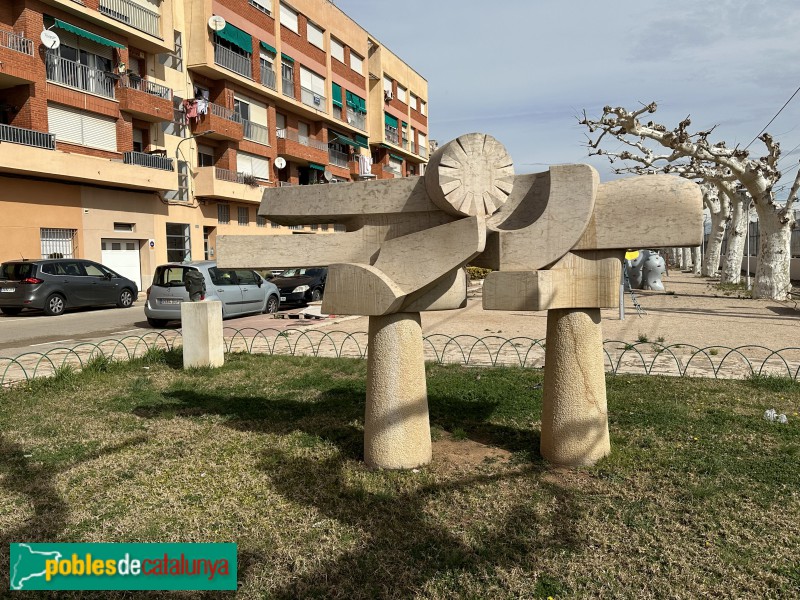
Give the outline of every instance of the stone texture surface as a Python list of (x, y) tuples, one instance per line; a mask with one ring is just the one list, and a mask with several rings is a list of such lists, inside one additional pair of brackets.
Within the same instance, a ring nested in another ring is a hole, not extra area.
[(431, 443), (421, 326), (419, 313), (397, 313), (386, 316), (373, 316), (369, 318), (368, 342), (369, 346), (364, 441), (364, 459), (368, 466), (387, 469), (403, 469), (412, 468), (429, 463), (431, 459)]
[(199, 367), (216, 367), (224, 365), (224, 345), (222, 321), (222, 304), (218, 301), (209, 301), (205, 302), (182, 302), (181, 307), (182, 333), (183, 339), (183, 358), (184, 368)]
[(561, 309), (547, 311), (547, 338), (542, 416), (541, 455), (552, 464), (568, 466), (590, 465), (610, 453), (602, 338), (599, 309)]

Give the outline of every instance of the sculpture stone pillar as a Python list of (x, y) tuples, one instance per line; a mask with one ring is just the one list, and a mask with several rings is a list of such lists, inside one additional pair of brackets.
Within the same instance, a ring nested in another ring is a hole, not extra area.
[(420, 314), (400, 312), (381, 316), (369, 316), (367, 387), (364, 432), (364, 458), (367, 466), (388, 469), (408, 469), (429, 463), (431, 459), (431, 442)]
[(590, 465), (610, 453), (600, 309), (556, 309), (547, 311), (547, 336), (540, 453), (547, 460), (555, 464), (570, 466)]
[(224, 354), (225, 346), (223, 337), (222, 316), (222, 304), (218, 301), (206, 302), (182, 302), (181, 307), (182, 333), (183, 343), (183, 360), (184, 368), (199, 367), (218, 367), (224, 365)]

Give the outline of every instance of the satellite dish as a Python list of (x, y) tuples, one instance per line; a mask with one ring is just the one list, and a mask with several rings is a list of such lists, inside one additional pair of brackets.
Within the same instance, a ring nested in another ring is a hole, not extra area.
[(40, 39), (43, 45), (47, 48), (51, 50), (57, 49), (60, 45), (60, 40), (57, 34), (50, 30), (44, 29), (40, 35)]
[(326, 181), (330, 182), (331, 181), (333, 177), (332, 173), (328, 170), (326, 168), (323, 173), (323, 177)]
[(208, 26), (211, 30), (216, 31), (220, 31), (226, 27), (226, 22), (224, 18), (218, 15), (214, 15), (209, 18), (208, 22)]
[(274, 162), (276, 168), (279, 169), (283, 169), (286, 165), (286, 160), (282, 157), (277, 157)]

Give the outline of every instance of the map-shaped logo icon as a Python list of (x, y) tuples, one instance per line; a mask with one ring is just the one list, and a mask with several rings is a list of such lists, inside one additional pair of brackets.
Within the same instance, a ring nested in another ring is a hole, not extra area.
[[(28, 544), (21, 543), (19, 544), (12, 544), (11, 549), (10, 572), (10, 586), (12, 590), (22, 590), (26, 589), (26, 585), (31, 579), (41, 578), (45, 578), (45, 564), (47, 560), (61, 560), (62, 554), (56, 551), (47, 552), (35, 550)], [(27, 589), (33, 589), (29, 586)]]

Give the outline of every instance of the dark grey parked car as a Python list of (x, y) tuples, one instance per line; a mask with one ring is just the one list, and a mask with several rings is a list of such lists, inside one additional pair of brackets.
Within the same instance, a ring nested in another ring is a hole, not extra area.
[(82, 259), (43, 259), (33, 260), (8, 261), (0, 265), (0, 312), (9, 315), (19, 314), (23, 309), (39, 309), (50, 315), (61, 315), (68, 308), (105, 305), (115, 305), (122, 308), (130, 307), (137, 299), (138, 291), (136, 283), (93, 261)]

